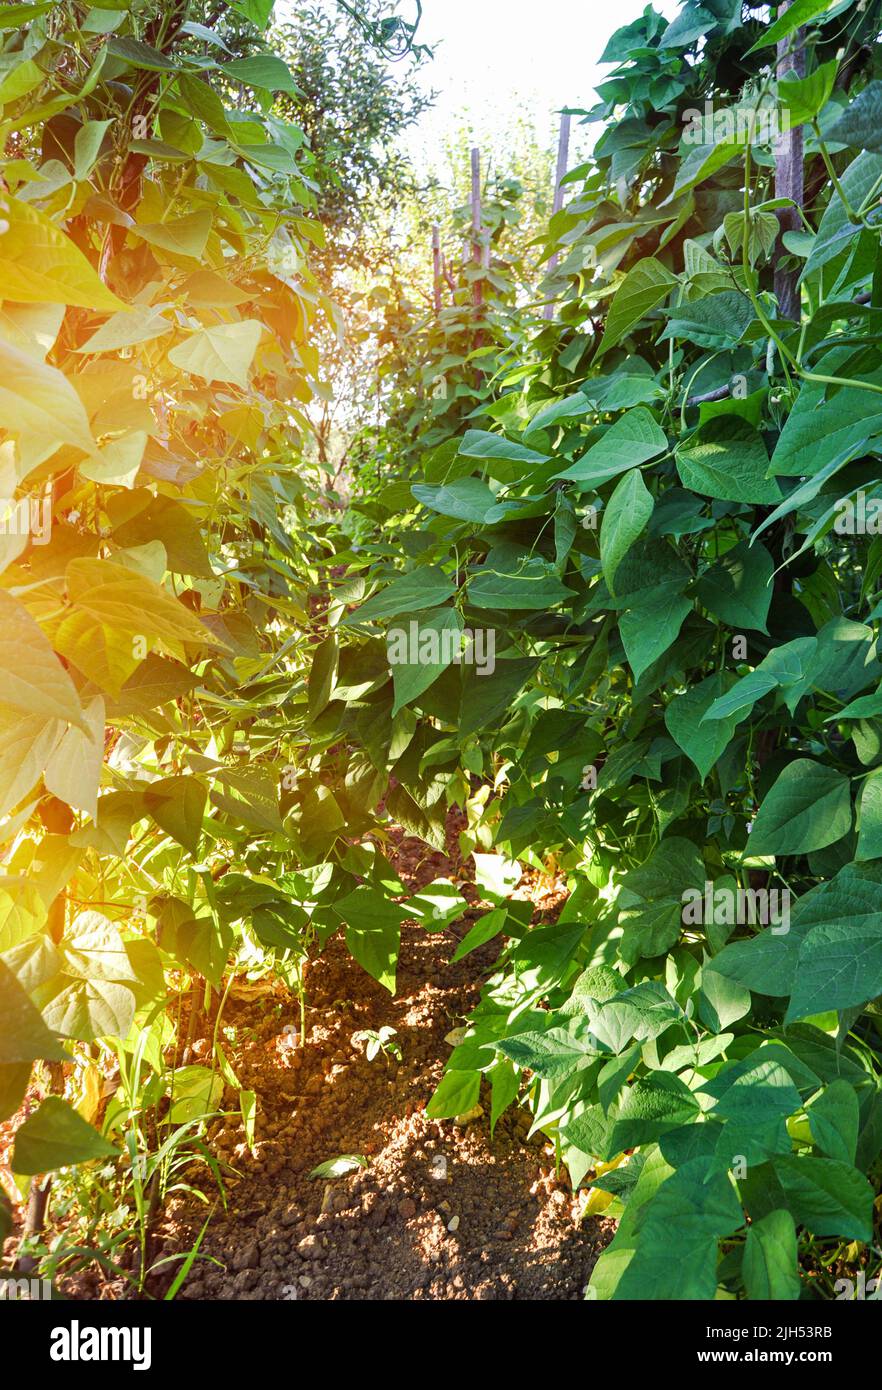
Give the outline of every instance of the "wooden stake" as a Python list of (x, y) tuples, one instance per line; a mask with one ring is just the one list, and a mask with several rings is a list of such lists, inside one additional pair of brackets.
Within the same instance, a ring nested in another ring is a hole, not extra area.
[(434, 306), (436, 316), (440, 314), (442, 306), (442, 270), (440, 228), (438, 224), (434, 224), (432, 230), (433, 266)]
[[(480, 148), (474, 147), (471, 151), (471, 197), (472, 219), (472, 260), (475, 267), (480, 268), (482, 264), (482, 253), (481, 234), (482, 212), (480, 159)], [(483, 286), (479, 279), (473, 284), (473, 303), (476, 309), (480, 309), (483, 301)]]
[[(799, 229), (802, 225), (799, 210), (804, 205), (804, 159), (803, 128), (799, 126), (778, 135), (775, 141), (775, 197), (792, 199), (796, 206), (778, 210), (779, 240), (776, 259), (780, 260), (786, 253), (782, 238), (786, 231)], [(800, 321), (801, 302), (797, 270), (779, 269), (777, 265), (774, 271), (774, 289), (782, 318)], [(804, 41), (805, 30), (800, 28), (777, 45), (777, 72), (779, 79), (788, 71), (794, 71), (798, 77), (805, 77), (806, 59)], [(790, 8), (791, 0), (783, 0), (778, 11), (779, 16)]]
[[(571, 117), (569, 113), (562, 113), (561, 118), (552, 215), (559, 213), (563, 206), (563, 181), (568, 171), (570, 133), (571, 129)], [(556, 252), (550, 259), (548, 265), (548, 275), (552, 274), (559, 264), (559, 256)], [(552, 319), (553, 305), (549, 302), (544, 308), (543, 317), (547, 320)]]

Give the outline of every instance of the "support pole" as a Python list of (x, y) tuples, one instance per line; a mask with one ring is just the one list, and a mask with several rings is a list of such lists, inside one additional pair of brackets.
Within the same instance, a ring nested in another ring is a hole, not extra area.
[(432, 230), (433, 268), (433, 291), (434, 307), (436, 316), (440, 315), (442, 304), (442, 269), (440, 228), (438, 224), (434, 224)]
[[(482, 204), (481, 191), (480, 148), (474, 147), (471, 151), (471, 198), (472, 220), (472, 260), (475, 267), (479, 269), (482, 265)], [(479, 311), (483, 302), (483, 285), (477, 278), (473, 286), (473, 305)]]
[[(563, 181), (568, 171), (570, 134), (571, 130), (571, 115), (564, 112), (561, 116), (552, 216), (560, 212), (563, 206)], [(548, 265), (548, 275), (553, 274), (559, 263), (559, 256), (556, 252), (550, 259)], [(543, 311), (543, 317), (547, 320), (552, 319), (553, 305), (548, 302)]]
[[(775, 197), (791, 199), (796, 206), (778, 210), (779, 238), (776, 260), (780, 260), (787, 254), (783, 242), (783, 234), (790, 230), (798, 230), (802, 225), (799, 210), (804, 205), (804, 159), (803, 128), (799, 127), (782, 132), (776, 137), (774, 149), (775, 165)], [(779, 269), (776, 263), (773, 282), (781, 317), (799, 322), (801, 305), (797, 270)], [(777, 45), (777, 73), (779, 78), (790, 70), (800, 77), (805, 77), (806, 59), (804, 42), (805, 30), (800, 28)], [(791, 0), (784, 0), (778, 11), (779, 16), (789, 9)]]

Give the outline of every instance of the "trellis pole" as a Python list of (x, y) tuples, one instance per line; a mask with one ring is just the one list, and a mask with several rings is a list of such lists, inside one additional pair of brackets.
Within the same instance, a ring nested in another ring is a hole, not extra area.
[[(775, 197), (792, 199), (794, 206), (777, 210), (780, 232), (776, 259), (778, 263), (786, 253), (782, 238), (785, 232), (802, 228), (800, 210), (804, 203), (804, 146), (802, 125), (780, 133), (776, 137), (774, 149), (775, 165)], [(774, 270), (773, 284), (781, 316), (786, 319), (798, 321), (800, 317), (801, 301), (797, 269), (780, 268), (777, 263)], [(800, 29), (781, 40), (777, 47), (777, 74), (779, 79), (790, 70), (801, 78), (806, 73), (806, 57), (804, 41), (805, 29)], [(790, 6), (791, 0), (783, 0), (778, 12), (779, 18)]]
[(433, 291), (434, 307), (436, 316), (440, 315), (442, 306), (442, 272), (440, 227), (436, 222), (432, 228), (433, 272)]
[[(471, 200), (472, 222), (472, 260), (476, 270), (482, 267), (482, 210), (480, 149), (474, 146), (471, 151)], [(472, 296), (475, 309), (480, 311), (483, 301), (483, 284), (479, 277), (474, 280)]]
[[(570, 134), (571, 130), (571, 117), (568, 112), (561, 115), (552, 216), (562, 211), (564, 197), (563, 182), (568, 171)], [(550, 259), (548, 265), (548, 274), (552, 275), (559, 262), (559, 257), (556, 252)], [(552, 318), (553, 304), (547, 303), (543, 311), (543, 316), (547, 321)]]

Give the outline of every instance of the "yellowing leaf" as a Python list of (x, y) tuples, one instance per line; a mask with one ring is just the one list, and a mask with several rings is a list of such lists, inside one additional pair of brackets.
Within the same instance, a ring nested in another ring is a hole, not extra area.
[(47, 914), (45, 905), (35, 885), (24, 878), (20, 880), (9, 880), (0, 883), (0, 951), (5, 951), (36, 934), (45, 922)]
[(82, 857), (82, 851), (71, 844), (67, 834), (46, 834), (35, 848), (35, 854), (28, 871), (28, 876), (47, 909), (51, 906), (58, 894), (63, 891), (75, 873)]
[(144, 575), (156, 583), (161, 584), (168, 568), (167, 549), (161, 541), (156, 540), (137, 546), (128, 547), (114, 551), (114, 561), (135, 572)]
[(21, 711), (6, 705), (0, 705), (0, 816), (6, 816), (34, 786), (41, 775), (54, 747), (64, 732), (64, 726), (60, 721), (40, 715), (22, 716)]
[(18, 437), (23, 477), (62, 445), (67, 444), (89, 454), (96, 448), (81, 399), (64, 374), (55, 368), (0, 339), (0, 413), (7, 429)]
[(56, 650), (98, 687), (102, 690), (116, 696), (138, 667), (142, 659), (129, 633), (117, 631), (101, 623), (88, 613), (75, 608), (64, 616), (54, 630), (53, 639)]
[(36, 807), (36, 799), (19, 809), (14, 815), (6, 819), (0, 828), (0, 844), (8, 844), (15, 839), (19, 832), (29, 821)]
[(66, 574), (69, 597), (76, 607), (99, 622), (122, 632), (153, 637), (172, 642), (181, 641), (217, 646), (218, 642), (190, 611), (158, 585), (144, 576), (111, 561), (80, 558), (68, 563)]
[(131, 311), (114, 314), (101, 325), (76, 351), (83, 354), (117, 351), (121, 348), (152, 340), (173, 331), (174, 326), (156, 306), (135, 306)]
[(244, 389), (248, 386), (247, 374), (264, 328), (257, 320), (245, 320), (234, 324), (225, 324), (199, 330), (168, 353), (168, 360), (174, 365), (209, 382), (216, 381), (230, 382)]
[(143, 431), (136, 430), (102, 446), (97, 456), (84, 459), (79, 466), (80, 475), (94, 482), (104, 484), (113, 484), (129, 488), (133, 487), (145, 451), (148, 435)]
[(87, 1123), (92, 1123), (97, 1116), (102, 1094), (104, 1079), (98, 1067), (93, 1062), (87, 1062), (85, 1066), (78, 1086), (74, 1096), (74, 1106), (77, 1111)]
[(212, 215), (210, 209), (202, 208), (184, 217), (167, 222), (137, 226), (132, 231), (152, 245), (172, 254), (198, 260), (203, 255), (212, 224)]
[(91, 700), (84, 710), (89, 733), (73, 728), (69, 728), (52, 754), (46, 766), (43, 779), (49, 791), (72, 807), (85, 811), (94, 821), (97, 816), (97, 798), (104, 747), (105, 713), (104, 700), (99, 696)]
[(21, 302), (58, 303), (111, 312), (125, 309), (126, 305), (105, 286), (83, 253), (48, 217), (37, 209), (10, 196), (4, 216), (10, 228), (0, 236), (0, 284), (5, 298)]
[(40, 994), (41, 1011), (48, 1026), (62, 1035), (88, 1041), (104, 1036), (125, 1037), (131, 1025), (136, 1005), (134, 989), (138, 979), (118, 929), (112, 922), (96, 911), (86, 911), (79, 914), (66, 930), (58, 947), (59, 967)]
[(170, 1118), (173, 1124), (184, 1124), (207, 1115), (217, 1109), (223, 1096), (223, 1078), (204, 1067), (190, 1066), (179, 1068), (175, 1071), (173, 1081), (173, 1093), (175, 1098), (170, 1111)]
[(71, 380), (81, 400), (96, 436), (140, 429), (150, 433), (156, 430), (156, 421), (147, 399), (140, 399), (146, 393), (139, 387), (137, 365), (133, 360), (106, 358), (92, 361)]
[(56, 341), (66, 310), (64, 304), (44, 303), (35, 304), (7, 301), (0, 306), (0, 336), (17, 348), (33, 356), (44, 358)]
[(125, 1037), (131, 1025), (135, 1011), (135, 996), (132, 990), (119, 982), (104, 979), (70, 978), (64, 974), (59, 974), (51, 987), (53, 992), (42, 1008), (44, 1020), (53, 1031), (62, 1035), (84, 1041), (92, 1041), (99, 1037)]
[(256, 449), (260, 436), (267, 424), (263, 413), (257, 406), (244, 404), (219, 414), (218, 422), (231, 438), (241, 442), (249, 449)]
[(66, 720), (83, 726), (83, 711), (75, 686), (40, 627), (21, 603), (5, 591), (0, 591), (0, 688), (4, 704), (22, 710), (29, 715)]
[(117, 925), (98, 911), (88, 910), (79, 913), (66, 929), (61, 944), (65, 956), (64, 969), (66, 974), (89, 980), (99, 979), (128, 983), (137, 981), (137, 975), (130, 960)]
[[(0, 575), (16, 561), (25, 548), (28, 538), (26, 534), (16, 534), (13, 530), (8, 534), (0, 534)], [(2, 509), (2, 503), (0, 503), (0, 509)]]

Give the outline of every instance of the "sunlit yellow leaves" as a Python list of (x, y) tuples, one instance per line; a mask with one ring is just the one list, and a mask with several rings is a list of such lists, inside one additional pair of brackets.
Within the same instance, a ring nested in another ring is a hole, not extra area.
[[(82, 858), (82, 851), (72, 845), (67, 834), (46, 834), (36, 846), (32, 841), (28, 842), (33, 851), (27, 870), (28, 881), (35, 887), (47, 909), (65, 888), (75, 873)], [(17, 856), (13, 856), (11, 863), (17, 863)]]
[(34, 935), (44, 923), (47, 915), (46, 908), (36, 886), (26, 878), (9, 876), (0, 880), (0, 951), (4, 951)]
[(131, 1024), (135, 1007), (135, 998), (132, 987), (136, 979), (118, 928), (99, 912), (81, 912), (68, 929), (59, 947), (60, 967), (57, 975), (38, 992), (37, 999), (47, 1026), (62, 1035), (88, 1041), (106, 1035), (124, 1036)]
[(136, 977), (117, 926), (99, 912), (90, 910), (79, 913), (66, 931), (61, 946), (67, 957), (66, 966), (69, 972), (99, 979), (133, 982)]
[(117, 435), (122, 432), (141, 431), (151, 434), (156, 432), (157, 424), (150, 402), (154, 387), (133, 360), (116, 360), (108, 357), (94, 359), (71, 380), (85, 408), (93, 433), (97, 437), (107, 434)]
[(141, 658), (130, 634), (115, 630), (99, 622), (89, 613), (73, 608), (63, 617), (54, 630), (53, 639), (56, 650), (79, 671), (103, 691), (116, 695), (139, 666)]
[(21, 302), (58, 303), (111, 312), (123, 310), (127, 307), (104, 285), (87, 259), (74, 243), (44, 214), (35, 208), (12, 197), (7, 197), (4, 217), (9, 224), (9, 230), (0, 235), (0, 283), (5, 298)]
[(144, 575), (156, 583), (161, 584), (168, 568), (168, 559), (165, 547), (160, 540), (154, 540), (143, 544), (114, 551), (113, 556), (114, 561), (135, 572)]
[(80, 475), (92, 481), (103, 484), (113, 484), (127, 488), (133, 487), (145, 450), (148, 436), (145, 431), (133, 431), (102, 446), (97, 456), (84, 459), (79, 466)]
[(44, 358), (56, 341), (66, 310), (64, 304), (44, 303), (18, 303), (8, 300), (0, 306), (0, 336), (13, 346), (35, 357)]
[(141, 795), (130, 792), (109, 792), (99, 798), (97, 821), (75, 830), (70, 837), (71, 844), (83, 849), (93, 848), (103, 855), (109, 855), (119, 858), (125, 854), (133, 824), (137, 823), (144, 815)]
[(178, 1068), (174, 1075), (174, 1100), (170, 1110), (170, 1119), (173, 1125), (183, 1125), (205, 1117), (219, 1108), (223, 1094), (223, 1077), (206, 1067), (189, 1066)]
[(221, 644), (192, 613), (145, 574), (113, 561), (78, 558), (67, 564), (66, 577), (71, 608), (53, 631), (54, 647), (102, 690), (116, 696), (147, 654), (155, 640), (162, 641), (177, 653), (182, 642), (214, 647)]
[[(153, 340), (172, 331), (174, 326), (157, 306), (136, 306), (131, 311), (114, 314), (103, 323), (76, 351), (82, 354), (91, 354), (116, 351), (122, 348)], [(2, 329), (2, 318), (0, 318), (0, 329)]]
[(183, 217), (166, 222), (139, 226), (133, 231), (152, 246), (174, 255), (198, 260), (204, 253), (212, 223), (212, 215), (209, 209), (203, 208)]
[(105, 711), (103, 699), (99, 696), (90, 701), (84, 710), (88, 733), (72, 727), (68, 729), (49, 759), (44, 774), (46, 788), (68, 805), (84, 811), (94, 820), (97, 814), (97, 798), (104, 749)]
[(172, 643), (189, 642), (201, 645), (217, 645), (216, 641), (192, 613), (157, 584), (121, 565), (105, 560), (77, 559), (68, 564), (66, 575), (69, 598), (78, 610), (113, 629), (133, 635), (144, 635)]
[(199, 330), (169, 352), (168, 360), (174, 365), (209, 382), (216, 381), (233, 383), (246, 390), (248, 384), (248, 372), (263, 331), (263, 325), (256, 320), (244, 320), (238, 323), (224, 324)]
[(32, 801), (19, 809), (14, 816), (10, 816), (0, 828), (0, 844), (7, 845), (15, 839), (19, 832), (29, 821), (36, 807), (36, 801)]
[(88, 454), (96, 448), (81, 399), (65, 375), (57, 369), (0, 339), (0, 406), (5, 426), (18, 438), (22, 469), (26, 473), (49, 457), (62, 445), (70, 445)]
[(40, 715), (23, 715), (20, 710), (0, 704), (0, 816), (7, 815), (32, 788), (41, 775), (54, 748), (64, 732), (65, 726), (60, 721)]
[(12, 519), (15, 515), (15, 504), (8, 505), (8, 499), (0, 498), (0, 575), (19, 558), (28, 542), (28, 536), (24, 534), (19, 534), (17, 526)]
[(255, 292), (243, 290), (231, 281), (208, 270), (199, 270), (187, 279), (183, 288), (189, 301), (193, 306), (213, 309), (235, 307), (255, 298)]
[(98, 1067), (92, 1062), (85, 1062), (78, 1077), (73, 1098), (74, 1109), (89, 1123), (93, 1122), (97, 1115), (103, 1090), (104, 1078)]
[[(6, 145), (0, 216), (0, 495), (24, 504), (0, 535), (0, 759), (0, 951), (11, 947), (16, 973), (0, 961), (0, 1061), (25, 1070), (0, 1079), (0, 1119), (20, 1105), (33, 1058), (61, 1058), (52, 1029), (76, 1040), (130, 1039), (158, 1072), (166, 1069), (176, 1027), (165, 1014), (167, 968), (221, 985), (235, 937), (233, 926), (200, 907), (176, 931), (177, 957), (148, 940), (147, 922), (172, 884), (168, 873), (204, 850), (211, 869), (283, 834), (276, 744), (292, 731), (287, 691), (302, 683), (295, 625), (312, 620), (295, 571), (307, 538), (294, 538), (294, 511), (306, 530), (306, 484), (289, 465), (307, 422), (289, 403), (308, 398), (304, 378), (318, 366), (314, 348), (296, 349), (321, 299), (303, 241), (321, 230), (296, 214), (315, 208), (314, 188), (296, 169), (301, 135), (270, 115), (269, 90), (292, 90), (287, 68), (270, 54), (250, 55), (216, 79), (216, 61), (199, 57), (193, 36), (165, 35), (166, 55), (127, 32), (144, 26), (121, 0), (117, 11), (67, 6), (58, 29), (54, 5), (0, 7), (10, 58), (0, 77), (4, 133), (27, 132)], [(66, 1102), (51, 1098), (16, 1153), (22, 1174), (114, 1154), (88, 1128), (102, 1114), (102, 1073), (88, 1058), (69, 1076)], [(236, 733), (254, 723), (251, 676), (268, 685), (274, 729), (246, 747)], [(182, 1119), (216, 1103), (222, 1080), (210, 1080), (208, 1101), (174, 1088)], [(119, 93), (149, 83), (151, 100), (125, 115)], [(267, 262), (268, 238), (288, 249), (284, 265)], [(86, 912), (60, 931), (79, 908), (107, 906), (108, 917)], [(253, 1097), (243, 1100), (247, 1134), (253, 1138)], [(250, 2), (239, 9), (265, 16), (269, 5)], [(291, 186), (268, 169), (297, 176)]]
[(83, 727), (83, 712), (77, 691), (46, 637), (23, 604), (4, 591), (0, 591), (0, 697), (5, 705), (13, 707), (32, 716), (69, 720)]
[(227, 411), (220, 415), (219, 422), (230, 437), (250, 449), (256, 448), (260, 436), (266, 425), (264, 414), (258, 407), (251, 405), (242, 405)]
[(54, 983), (54, 993), (43, 1005), (41, 1011), (49, 1027), (63, 1037), (69, 1037), (84, 1041), (93, 1041), (96, 1037), (125, 1035), (134, 1017), (135, 999), (133, 991), (114, 981), (73, 979), (60, 975)]

